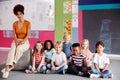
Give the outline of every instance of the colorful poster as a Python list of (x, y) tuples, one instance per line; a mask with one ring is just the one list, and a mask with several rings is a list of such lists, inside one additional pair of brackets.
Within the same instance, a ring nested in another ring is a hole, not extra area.
[(55, 19), (55, 26), (56, 24), (55, 29), (55, 41), (63, 41), (63, 38), (64, 34), (70, 34), (71, 36), (71, 43), (72, 41), (72, 0), (60, 0), (56, 1), (56, 9), (55, 7), (56, 11), (55, 9), (56, 19), (55, 17), (56, 21)]
[[(8, 38), (14, 37), (13, 32), (12, 30), (4, 30), (3, 33), (3, 37)], [(29, 38), (39, 38), (39, 31), (34, 30), (36, 31), (31, 31), (30, 34)]]
[(64, 23), (64, 34), (70, 34), (71, 36), (72, 32), (72, 21), (70, 20), (65, 20)]
[(30, 34), (29, 38), (39, 38), (39, 31), (31, 31)]
[(3, 37), (10, 38), (14, 36), (13, 33), (13, 31), (9, 30), (4, 30), (3, 33)]
[(72, 1), (66, 1), (63, 3), (64, 13), (64, 14), (68, 14), (72, 13)]

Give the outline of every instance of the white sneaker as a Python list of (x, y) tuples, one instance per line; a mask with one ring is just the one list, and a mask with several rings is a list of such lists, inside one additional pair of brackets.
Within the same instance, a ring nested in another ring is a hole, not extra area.
[(5, 69), (2, 69), (1, 72), (3, 73), (2, 78), (8, 78), (9, 74), (9, 71), (5, 71)]
[(31, 71), (27, 69), (26, 68), (25, 73), (32, 73), (32, 71)]
[(6, 72), (5, 71), (5, 68), (1, 70), (2, 73)]
[(54, 74), (55, 72), (51, 70), (46, 70), (46, 74)]
[(101, 76), (97, 74), (92, 74), (91, 73), (90, 78), (99, 78)]
[(63, 70), (62, 73), (64, 76), (66, 72), (66, 70)]
[(79, 71), (78, 75), (81, 76), (85, 75), (84, 74), (84, 73)]

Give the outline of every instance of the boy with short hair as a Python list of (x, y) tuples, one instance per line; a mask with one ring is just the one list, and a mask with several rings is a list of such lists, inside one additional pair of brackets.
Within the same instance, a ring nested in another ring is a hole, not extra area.
[(86, 63), (85, 65), (85, 60), (86, 56), (80, 52), (80, 44), (78, 43), (74, 43), (72, 46), (72, 54), (70, 58), (71, 61), (69, 65), (68, 72), (68, 73), (77, 75), (84, 76), (84, 75), (87, 71), (86, 66), (85, 68)]
[(67, 68), (68, 68), (67, 63), (66, 55), (65, 54), (62, 50), (63, 49), (63, 45), (62, 42), (58, 41), (57, 41), (55, 45), (55, 50), (57, 51), (53, 54), (51, 63), (52, 67), (51, 70), (55, 71), (55, 73), (60, 73), (61, 71), (64, 75)]

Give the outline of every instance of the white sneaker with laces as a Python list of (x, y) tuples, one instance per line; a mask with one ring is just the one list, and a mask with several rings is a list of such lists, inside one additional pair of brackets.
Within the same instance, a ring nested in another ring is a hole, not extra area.
[(5, 71), (5, 69), (2, 69), (1, 72), (3, 73), (2, 78), (8, 78), (9, 74), (9, 71)]
[(5, 68), (1, 70), (2, 73), (6, 72), (5, 71)]
[(101, 76), (97, 74), (92, 74), (91, 73), (90, 78), (99, 78)]

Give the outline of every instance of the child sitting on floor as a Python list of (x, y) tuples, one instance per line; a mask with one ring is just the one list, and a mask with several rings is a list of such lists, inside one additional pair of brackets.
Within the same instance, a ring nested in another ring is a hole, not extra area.
[(58, 41), (57, 41), (55, 45), (55, 50), (57, 51), (53, 54), (51, 63), (52, 67), (52, 68), (50, 69), (56, 73), (61, 73), (61, 71), (64, 75), (66, 70), (67, 70), (68, 66), (67, 65), (67, 61), (66, 56), (64, 52), (62, 52), (63, 46), (62, 42)]
[(51, 66), (51, 61), (53, 53), (55, 53), (54, 45), (53, 44), (51, 40), (46, 40), (44, 43), (44, 52), (46, 56), (45, 57), (46, 65), (49, 70), (50, 64)]
[(80, 44), (78, 43), (74, 43), (72, 46), (72, 54), (70, 58), (71, 61), (69, 65), (68, 72), (68, 73), (77, 75), (82, 76), (86, 75), (84, 74), (87, 73), (87, 70), (85, 66), (86, 66), (85, 63), (86, 56), (85, 55), (81, 53), (80, 48)]
[(92, 64), (92, 54), (90, 50), (89, 49), (89, 40), (87, 39), (83, 39), (81, 45), (81, 53), (82, 53), (86, 56), (86, 60), (85, 60), (87, 64), (87, 66), (89, 69)]
[(72, 44), (70, 42), (70, 35), (69, 34), (65, 34), (63, 38), (64, 39), (63, 46), (63, 51), (66, 55), (66, 56), (68, 60), (71, 54), (72, 50), (72, 48), (71, 50)]
[(91, 73), (90, 78), (98, 77), (107, 78), (112, 78), (113, 76), (110, 70), (107, 70), (108, 67), (110, 63), (108, 55), (103, 52), (104, 48), (104, 43), (101, 41), (99, 41), (97, 42), (95, 48), (96, 46), (96, 52), (93, 59), (94, 67), (96, 67), (92, 69), (92, 75)]
[(34, 47), (34, 49), (32, 57), (32, 65), (29, 66), (28, 69), (25, 70), (26, 73), (45, 73), (46, 68), (45, 64), (46, 65), (45, 61), (45, 57), (43, 45), (41, 41), (37, 41)]

